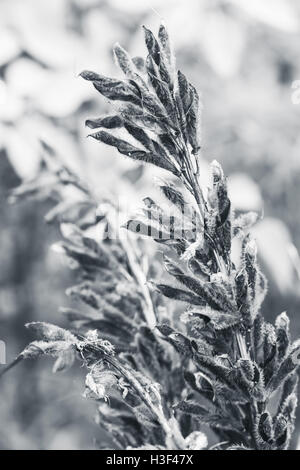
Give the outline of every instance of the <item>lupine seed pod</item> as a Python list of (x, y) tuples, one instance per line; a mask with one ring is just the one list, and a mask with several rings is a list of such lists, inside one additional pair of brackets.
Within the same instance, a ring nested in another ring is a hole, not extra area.
[(292, 345), (289, 350), (287, 357), (283, 360), (278, 370), (275, 371), (273, 376), (268, 387), (270, 391), (274, 391), (290, 376), (296, 371), (299, 365), (300, 346), (299, 341), (295, 341)]
[(278, 356), (279, 360), (282, 360), (285, 356), (287, 352), (290, 342), (289, 324), (289, 320), (286, 314), (286, 312), (282, 312), (277, 318), (275, 323), (276, 329)]
[(278, 408), (279, 412), (282, 412), (283, 407), (287, 397), (295, 393), (296, 393), (298, 384), (298, 376), (295, 372), (285, 381), (283, 385), (282, 392)]
[(263, 441), (271, 445), (273, 444), (274, 440), (274, 435), (273, 422), (271, 416), (269, 412), (265, 412), (260, 416), (259, 420), (258, 429), (260, 437)]
[(297, 405), (297, 397), (295, 393), (292, 393), (292, 394), (288, 396), (282, 406), (281, 412), (286, 419), (287, 419), (289, 423), (293, 425), (294, 424), (296, 411)]

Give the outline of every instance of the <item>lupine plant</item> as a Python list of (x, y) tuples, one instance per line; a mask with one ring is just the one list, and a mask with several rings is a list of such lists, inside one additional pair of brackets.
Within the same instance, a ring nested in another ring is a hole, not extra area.
[[(48, 323), (32, 323), (27, 325), (41, 337), (30, 344), (15, 361), (47, 355), (55, 356), (54, 372), (71, 367), (76, 358), (87, 368), (85, 396), (96, 401), (98, 422), (107, 432), (117, 449), (202, 449), (208, 446), (205, 431), (209, 426), (218, 439), (217, 449), (274, 450), (287, 449), (293, 432), (297, 402), (297, 370), (299, 362), (300, 342), (291, 342), (288, 316), (281, 312), (274, 325), (265, 321), (260, 311), (267, 289), (266, 280), (258, 265), (256, 243), (248, 231), (258, 218), (256, 213), (235, 214), (228, 195), (226, 178), (219, 163), (214, 161), (210, 166), (211, 181), (207, 189), (200, 185), (201, 105), (197, 91), (181, 71), (176, 71), (175, 61), (166, 27), (161, 24), (157, 39), (150, 30), (144, 28), (147, 58), (131, 57), (119, 44), (114, 47), (115, 60), (124, 74), (124, 79), (109, 78), (90, 71), (81, 72), (81, 76), (92, 84), (99, 93), (112, 102), (113, 114), (86, 121), (86, 125), (93, 130), (92, 138), (113, 147), (129, 158), (161, 168), (170, 174), (170, 179), (161, 181), (159, 186), (168, 208), (149, 197), (144, 199), (140, 214), (127, 222), (128, 237), (118, 237), (113, 215), (117, 209), (113, 201), (98, 201), (91, 189), (67, 168), (52, 162), (37, 180), (23, 185), (14, 191), (13, 198), (18, 200), (26, 194), (55, 198), (56, 204), (46, 217), (47, 221), (60, 223), (63, 239), (58, 248), (72, 261), (72, 267), (81, 273), (81, 282), (66, 292), (72, 299), (72, 307), (63, 309), (71, 324), (70, 331)], [(162, 251), (161, 266), (153, 265), (147, 257), (145, 237), (151, 237)], [(241, 247), (239, 263), (234, 264), (231, 251), (233, 238), (239, 238)], [(75, 201), (69, 202), (64, 191), (69, 185), (75, 188), (78, 196)], [(161, 282), (161, 269), (165, 269), (169, 282)], [(129, 139), (117, 137), (120, 129)], [(95, 227), (97, 236), (91, 236), (91, 227)]]

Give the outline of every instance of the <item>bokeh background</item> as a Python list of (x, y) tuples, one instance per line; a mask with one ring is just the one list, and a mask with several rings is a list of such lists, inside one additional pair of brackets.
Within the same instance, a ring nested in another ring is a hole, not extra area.
[[(100, 194), (109, 194), (134, 201), (136, 205), (142, 196), (150, 194), (156, 170), (137, 166), (114, 151), (86, 138), (85, 119), (105, 113), (110, 107), (77, 75), (85, 68), (108, 75), (118, 75), (111, 48), (117, 40), (133, 55), (144, 54), (141, 23), (156, 30), (162, 17), (168, 26), (177, 55), (177, 64), (203, 95), (203, 169), (214, 158), (221, 162), (228, 177), (233, 204), (239, 210), (254, 210), (265, 216), (254, 229), (259, 248), (260, 261), (269, 279), (269, 293), (263, 309), (269, 320), (285, 309), (289, 313), (294, 338), (300, 333), (300, 265), (298, 251), (300, 247), (300, 105), (293, 100), (293, 82), (300, 78), (300, 3), (296, 0), (93, 0), (0, 0), (0, 339), (6, 342), (7, 363), (32, 339), (24, 327), (25, 322), (40, 320), (63, 324), (58, 308), (68, 303), (64, 290), (72, 283), (72, 274), (49, 247), (59, 236), (57, 228), (47, 225), (43, 218), (51, 204), (26, 201), (13, 207), (6, 202), (9, 192), (24, 180), (32, 178), (38, 173), (43, 153), (41, 139), (54, 149), (60, 159), (77, 172)], [(94, 406), (82, 398), (84, 372), (75, 367), (63, 375), (51, 375), (51, 364), (45, 361), (22, 363), (0, 382), (0, 449), (94, 449), (104, 436), (94, 421)], [(297, 447), (299, 425), (292, 446)]]

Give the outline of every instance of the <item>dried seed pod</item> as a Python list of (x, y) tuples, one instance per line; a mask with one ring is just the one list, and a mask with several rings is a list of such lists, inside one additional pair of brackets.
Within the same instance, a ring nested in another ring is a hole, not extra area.
[(260, 416), (259, 420), (258, 429), (260, 437), (263, 441), (271, 445), (274, 441), (274, 435), (273, 422), (271, 416), (269, 412), (265, 412)]
[(290, 343), (289, 324), (289, 320), (286, 314), (286, 312), (282, 312), (276, 319), (275, 325), (276, 327), (277, 346), (278, 352), (278, 356), (279, 360), (282, 360), (285, 356), (287, 352)]

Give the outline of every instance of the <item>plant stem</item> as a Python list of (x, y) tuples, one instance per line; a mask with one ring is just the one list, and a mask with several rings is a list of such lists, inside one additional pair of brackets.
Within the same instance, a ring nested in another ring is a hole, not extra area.
[[(193, 189), (193, 195), (196, 201), (202, 220), (204, 221), (204, 210), (208, 208), (198, 181), (198, 174), (194, 173), (191, 167), (191, 157), (184, 143), (184, 150), (186, 158), (187, 167), (189, 172), (190, 178), (190, 183)], [(245, 339), (242, 334), (238, 331), (236, 331), (236, 338), (240, 357), (244, 359), (250, 359), (246, 344)], [(216, 248), (213, 249), (216, 261), (220, 272), (224, 274), (227, 277), (229, 277), (230, 273), (228, 273), (225, 264), (219, 254)], [(214, 240), (210, 241), (215, 245)]]
[(149, 394), (130, 371), (125, 367), (121, 365), (118, 361), (111, 357), (105, 359), (124, 376), (136, 391), (140, 397), (146, 405), (153, 413), (156, 417), (165, 433), (168, 440), (174, 450), (179, 449), (185, 449), (185, 443), (184, 439), (180, 433), (173, 430), (170, 425), (163, 412), (162, 406), (155, 406)]
[(143, 309), (146, 321), (150, 329), (154, 329), (157, 323), (156, 316), (154, 310), (152, 301), (147, 284), (147, 280), (145, 275), (136, 259), (136, 255), (133, 250), (131, 243), (126, 240), (121, 238), (121, 242), (128, 259), (129, 264), (133, 274), (140, 288), (144, 298), (144, 309)]

